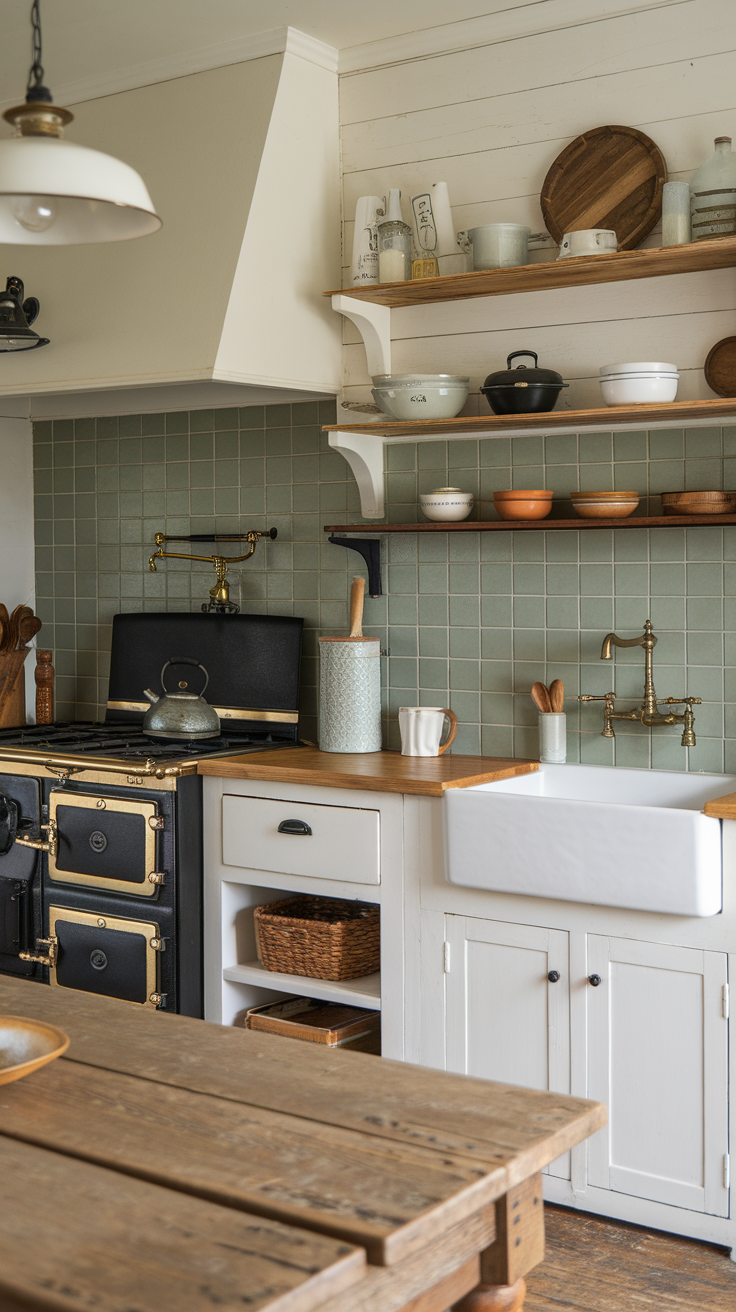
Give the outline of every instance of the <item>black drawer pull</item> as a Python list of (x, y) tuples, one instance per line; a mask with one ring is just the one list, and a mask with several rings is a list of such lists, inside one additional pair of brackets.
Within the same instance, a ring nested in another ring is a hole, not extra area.
[(278, 833), (295, 835), (312, 836), (312, 829), (306, 822), (296, 819), (285, 819), (278, 826)]

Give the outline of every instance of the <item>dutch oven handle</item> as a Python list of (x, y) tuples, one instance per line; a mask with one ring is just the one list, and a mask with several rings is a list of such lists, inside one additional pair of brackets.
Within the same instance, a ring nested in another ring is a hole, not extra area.
[(170, 657), (162, 668), (160, 677), (161, 685), (165, 693), (167, 692), (164, 681), (164, 675), (169, 666), (176, 664), (190, 665), (200, 669), (205, 674), (205, 684), (199, 696), (203, 696), (207, 688), (209, 681), (209, 676), (207, 671), (203, 665), (195, 659), (190, 657)]
[(534, 367), (538, 369), (538, 358), (537, 353), (527, 350), (520, 350), (511, 353), (507, 358), (507, 368), (511, 369), (511, 360), (519, 356), (531, 356), (534, 361)]

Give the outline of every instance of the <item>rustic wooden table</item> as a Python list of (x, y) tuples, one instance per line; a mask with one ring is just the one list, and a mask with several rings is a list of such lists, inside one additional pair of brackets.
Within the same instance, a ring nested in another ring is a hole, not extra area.
[(223, 1312), (442, 1312), (451, 1305), (464, 1312), (514, 1312), (524, 1304), (524, 1275), (543, 1258), (544, 1240), (540, 1169), (605, 1123), (605, 1107), (589, 1101), (506, 1086), (142, 1009), (122, 1002), (0, 977), (0, 1012), (44, 1019), (65, 1029), (72, 1041), (66, 1056), (21, 1081), (0, 1088), (0, 1306), (4, 1311), (201, 1312), (212, 1306)]

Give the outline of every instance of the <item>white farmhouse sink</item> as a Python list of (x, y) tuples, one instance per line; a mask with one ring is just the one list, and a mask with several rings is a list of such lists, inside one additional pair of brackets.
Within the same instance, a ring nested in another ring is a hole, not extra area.
[(449, 883), (494, 891), (688, 916), (712, 916), (722, 907), (721, 821), (700, 814), (705, 801), (736, 791), (736, 775), (697, 774), (577, 765), (541, 765), (538, 773), (461, 790), (447, 790), (443, 796), (446, 872)]

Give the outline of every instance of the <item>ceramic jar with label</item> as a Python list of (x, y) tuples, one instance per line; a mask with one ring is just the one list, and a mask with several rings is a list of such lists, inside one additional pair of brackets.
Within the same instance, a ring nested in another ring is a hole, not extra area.
[(378, 224), (378, 270), (380, 283), (390, 283), (412, 279), (412, 248), (411, 227), (402, 220), (400, 200), (401, 192), (397, 189), (390, 189), (386, 218)]

